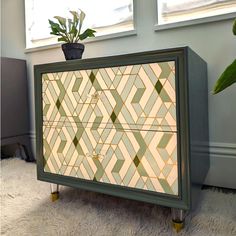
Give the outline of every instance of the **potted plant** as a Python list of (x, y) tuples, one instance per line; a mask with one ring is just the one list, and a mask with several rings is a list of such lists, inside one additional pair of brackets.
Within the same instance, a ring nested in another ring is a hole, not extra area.
[(69, 12), (73, 15), (73, 19), (67, 19), (63, 17), (59, 16), (55, 16), (54, 18), (57, 19), (58, 23), (56, 23), (49, 19), (49, 22), (51, 30), (50, 34), (58, 36), (58, 41), (61, 42), (61, 41), (66, 43), (61, 45), (63, 51), (65, 56), (66, 60), (81, 59), (84, 51), (84, 44), (79, 43), (79, 41), (81, 41), (89, 37), (95, 37), (94, 33), (96, 32), (95, 30), (91, 29), (87, 29), (81, 33), (83, 22), (85, 18), (85, 14), (81, 9), (80, 12), (72, 11)]
[[(222, 91), (233, 84), (234, 83), (236, 83), (236, 58), (225, 70), (221, 75), (219, 79), (217, 81), (214, 87), (213, 94), (216, 94)], [(236, 19), (235, 19), (233, 24), (233, 28), (232, 30), (234, 35), (236, 35)]]

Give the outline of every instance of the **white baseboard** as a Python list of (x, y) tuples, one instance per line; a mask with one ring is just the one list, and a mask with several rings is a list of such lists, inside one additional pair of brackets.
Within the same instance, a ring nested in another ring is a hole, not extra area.
[(218, 157), (221, 156), (225, 158), (227, 157), (231, 158), (235, 158), (236, 160), (236, 144), (230, 143), (225, 143), (211, 142), (209, 146), (210, 150), (210, 155), (215, 157), (218, 156)]
[(210, 158), (210, 168), (207, 176), (205, 182), (206, 185), (209, 185), (222, 187), (236, 189), (236, 144), (230, 143), (221, 143), (211, 142), (209, 146)]

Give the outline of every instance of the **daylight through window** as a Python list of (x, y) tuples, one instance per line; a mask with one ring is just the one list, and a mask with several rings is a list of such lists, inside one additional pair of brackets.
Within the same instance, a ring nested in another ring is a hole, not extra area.
[(89, 28), (96, 29), (97, 33), (96, 36), (109, 34), (127, 31), (134, 29), (133, 18), (133, 0), (71, 0), (25, 0), (26, 28), (26, 47), (29, 48), (53, 44), (57, 42), (57, 40), (54, 36), (50, 35), (50, 30), (48, 22), (48, 19), (53, 19), (53, 17), (57, 15), (65, 17), (72, 17), (69, 12), (69, 10), (75, 10), (82, 9), (86, 13), (86, 17), (83, 25), (84, 29)]
[(172, 23), (191, 20), (208, 17), (225, 14), (229, 13), (236, 12), (236, 0), (157, 0), (158, 14), (158, 25), (162, 25)]

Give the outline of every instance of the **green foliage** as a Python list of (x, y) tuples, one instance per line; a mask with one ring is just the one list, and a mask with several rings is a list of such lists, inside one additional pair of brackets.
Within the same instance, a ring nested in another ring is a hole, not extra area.
[(58, 41), (61, 41), (69, 43), (76, 43), (85, 39), (89, 37), (95, 37), (94, 33), (96, 32), (95, 30), (87, 28), (84, 32), (81, 33), (82, 26), (86, 15), (85, 14), (81, 9), (79, 13), (75, 11), (70, 11), (73, 17), (73, 19), (67, 19), (63, 17), (59, 16), (55, 16), (54, 18), (59, 22), (57, 23), (56, 23), (49, 19), (49, 22), (51, 30), (50, 34), (58, 36)]
[(233, 29), (232, 30), (234, 35), (236, 35), (236, 19), (234, 20)]
[[(216, 94), (222, 91), (233, 84), (234, 83), (236, 83), (236, 59), (235, 59), (232, 64), (229, 65), (221, 75), (219, 79), (217, 81), (214, 87), (213, 94)], [(234, 35), (236, 35), (236, 20), (235, 18), (232, 29)]]
[(236, 83), (236, 60), (234, 60), (234, 62), (228, 66), (217, 81), (214, 88), (213, 94), (216, 94), (220, 92), (234, 83)]

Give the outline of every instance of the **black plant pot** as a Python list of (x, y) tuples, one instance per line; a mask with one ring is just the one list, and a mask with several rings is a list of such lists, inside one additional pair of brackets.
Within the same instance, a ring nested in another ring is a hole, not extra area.
[(65, 59), (68, 60), (81, 59), (82, 57), (82, 55), (84, 51), (84, 45), (79, 43), (64, 43), (66, 44), (62, 44), (61, 46), (65, 56)]

